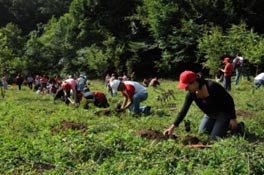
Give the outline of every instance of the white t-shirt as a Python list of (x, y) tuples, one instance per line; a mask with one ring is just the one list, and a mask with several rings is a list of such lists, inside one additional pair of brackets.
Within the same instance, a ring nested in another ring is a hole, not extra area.
[(240, 66), (243, 66), (243, 62), (244, 58), (240, 56), (237, 56), (233, 61), (234, 64), (236, 64), (238, 58), (239, 59), (238, 62), (239, 60)]
[(255, 80), (264, 80), (264, 73), (261, 73), (259, 74), (255, 77)]
[(124, 84), (126, 84), (134, 86), (135, 90), (135, 94), (139, 92), (147, 92), (146, 88), (139, 83), (134, 81), (124, 81)]

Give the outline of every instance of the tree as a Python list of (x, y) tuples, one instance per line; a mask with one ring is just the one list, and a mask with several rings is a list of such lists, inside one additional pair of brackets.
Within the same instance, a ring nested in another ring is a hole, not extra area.
[(22, 72), (24, 69), (24, 61), (21, 59), (24, 42), (25, 40), (22, 35), (22, 30), (18, 28), (18, 26), (11, 23), (10, 23), (5, 26), (6, 27), (0, 28), (0, 74), (4, 74), (6, 73), (13, 74), (17, 72), (15, 71)]
[(243, 56), (244, 58), (248, 59), (249, 63), (254, 64), (260, 63), (262, 58), (261, 50), (263, 50), (262, 45), (257, 34), (252, 31), (254, 30), (248, 30), (244, 22), (239, 25), (231, 25), (233, 26), (224, 33), (221, 27), (215, 27), (211, 28), (210, 32), (206, 33), (200, 38), (198, 48), (199, 52), (196, 54), (201, 58), (205, 57), (205, 61), (202, 65), (210, 70), (211, 75), (215, 74), (221, 66), (224, 56), (228, 56), (232, 59), (238, 54)]

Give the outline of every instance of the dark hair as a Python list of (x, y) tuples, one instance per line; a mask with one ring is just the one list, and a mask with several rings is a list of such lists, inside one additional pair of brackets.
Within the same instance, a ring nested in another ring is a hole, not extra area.
[(203, 88), (202, 87), (206, 82), (204, 76), (201, 72), (200, 72), (196, 74), (197, 76), (197, 81), (199, 84), (199, 89)]

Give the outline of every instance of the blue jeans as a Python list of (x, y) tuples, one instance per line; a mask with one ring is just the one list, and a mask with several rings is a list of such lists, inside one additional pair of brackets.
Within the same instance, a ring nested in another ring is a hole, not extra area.
[(254, 83), (257, 88), (258, 88), (262, 85), (264, 85), (264, 80), (258, 79), (260, 80), (256, 80), (255, 78)]
[(133, 100), (132, 104), (129, 108), (129, 110), (134, 112), (136, 114), (140, 113), (144, 113), (148, 111), (146, 111), (146, 106), (140, 107), (140, 102), (145, 101), (147, 99), (148, 95), (147, 91), (143, 91), (145, 92), (141, 92), (134, 94), (132, 101)]
[(225, 137), (229, 128), (229, 124), (230, 120), (225, 113), (221, 113), (215, 116), (211, 117), (205, 114), (200, 124), (199, 128), (199, 132), (205, 132), (209, 134), (210, 135), (209, 138), (210, 140), (214, 140), (218, 138), (216, 137), (221, 137), (219, 138)]
[(236, 69), (235, 83), (236, 86), (239, 82), (240, 77), (242, 70), (242, 68), (240, 67)]

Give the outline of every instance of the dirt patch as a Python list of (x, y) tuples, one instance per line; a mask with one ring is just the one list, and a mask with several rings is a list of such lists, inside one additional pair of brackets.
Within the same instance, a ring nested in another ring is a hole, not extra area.
[(162, 132), (156, 130), (148, 129), (143, 129), (145, 130), (140, 130), (135, 132), (135, 135), (138, 135), (142, 137), (150, 140), (154, 140), (161, 141), (171, 139), (176, 140), (176, 139), (180, 141), (183, 145), (197, 144), (202, 142), (198, 137), (189, 135), (181, 136), (177, 136), (173, 135), (172, 137), (165, 136)]
[(251, 114), (251, 112), (239, 109), (236, 110), (236, 115), (244, 118), (253, 118), (254, 116), (252, 112)]
[(33, 166), (34, 169), (39, 173), (43, 173), (48, 170), (54, 169), (55, 167), (56, 166), (48, 163), (35, 163)]
[(187, 135), (182, 138), (182, 143), (185, 145), (194, 144), (198, 144), (200, 141), (201, 140), (197, 137), (189, 135)]
[(174, 134), (172, 137), (165, 136), (162, 132), (150, 129), (146, 129), (144, 130), (136, 131), (135, 134), (141, 136), (143, 138), (149, 139), (152, 140), (156, 140), (160, 141), (163, 140), (174, 139), (175, 141), (176, 137)]
[(87, 125), (85, 124), (72, 122), (63, 120), (60, 124), (61, 125), (52, 128), (51, 130), (53, 135), (61, 131), (64, 131), (70, 129), (75, 130), (79, 130), (83, 131), (87, 130)]

